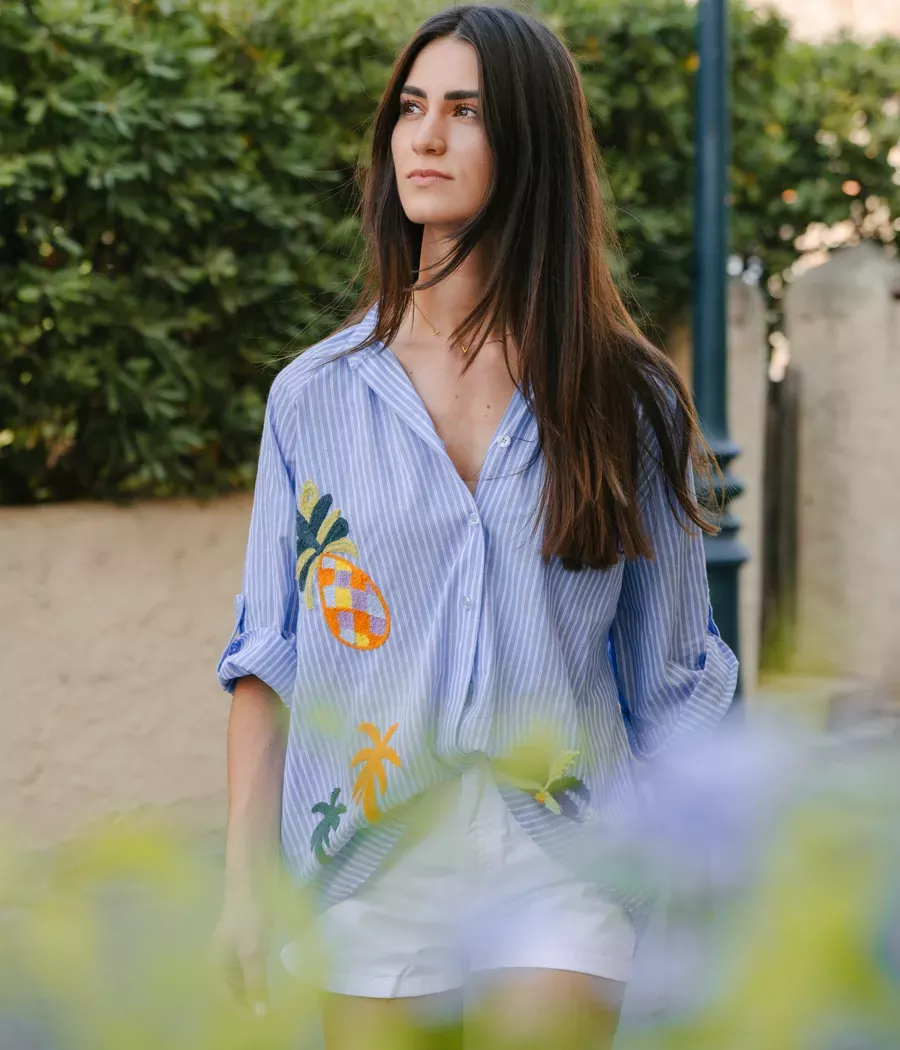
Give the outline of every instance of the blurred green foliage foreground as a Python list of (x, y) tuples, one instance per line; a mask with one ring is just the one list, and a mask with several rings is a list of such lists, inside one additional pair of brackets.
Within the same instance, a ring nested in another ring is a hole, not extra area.
[[(269, 363), (324, 336), (345, 314), (355, 283), (358, 242), (352, 173), (393, 57), (415, 24), (443, 4), (429, 0), (4, 0), (0, 6), (0, 504), (60, 499), (209, 494), (247, 484), (253, 476)], [(813, 221), (862, 223), (873, 200), (890, 209), (878, 235), (891, 240), (900, 206), (897, 142), (900, 137), (900, 40), (865, 46), (849, 41), (816, 46), (791, 42), (782, 20), (751, 13), (735, 0), (733, 9), (734, 249), (776, 284), (798, 253), (793, 241)], [(636, 310), (657, 333), (683, 312), (689, 300), (696, 9), (679, 0), (539, 0), (532, 6), (569, 41), (581, 66), (623, 239), (622, 275), (637, 274), (630, 291)]]
[[(617, 1050), (896, 1050), (900, 1040), (900, 740), (861, 747), (792, 739), (785, 726), (765, 733), (733, 731), (644, 770), (643, 807), (604, 835), (608, 874), (665, 885), (662, 925), (650, 923), (639, 947), (636, 975), (628, 991)], [(268, 1014), (257, 1019), (226, 996), (209, 963), (208, 941), (220, 899), (221, 875), (215, 860), (204, 862), (187, 835), (120, 822), (97, 827), (46, 855), (30, 856), (0, 849), (0, 1041), (14, 1023), (53, 1050), (232, 1050), (319, 1047), (316, 995), (301, 982), (327, 974), (327, 958), (310, 932), (308, 900), (283, 882), (272, 900), (280, 931), (303, 942), (300, 980), (288, 975), (273, 953)], [(563, 1037), (545, 1050), (567, 1046)]]

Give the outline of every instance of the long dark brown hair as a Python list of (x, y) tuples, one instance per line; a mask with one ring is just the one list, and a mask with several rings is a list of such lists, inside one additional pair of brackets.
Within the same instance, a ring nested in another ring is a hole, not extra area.
[[(377, 302), (377, 324), (357, 350), (376, 341), (391, 345), (411, 304), (412, 287), (431, 287), (456, 269), (478, 244), (488, 247), (483, 296), (450, 338), (470, 347), (467, 368), (491, 332), (507, 333), (516, 349), (520, 388), (534, 413), (545, 472), (541, 503), (544, 559), (558, 556), (566, 568), (609, 568), (621, 557), (652, 556), (652, 545), (641, 523), (642, 466), (649, 457), (664, 472), (672, 512), (710, 533), (715, 530), (693, 496), (690, 465), (709, 478), (710, 459), (688, 391), (669, 359), (640, 333), (617, 289), (606, 260), (617, 250), (615, 232), (600, 191), (601, 161), (575, 61), (566, 46), (551, 30), (532, 17), (495, 5), (456, 6), (427, 20), (398, 57), (374, 119), (371, 163), (360, 171), (362, 228), (366, 244), (365, 289), (347, 324), (355, 323)], [(493, 178), (483, 205), (460, 230), (442, 268), (426, 280), (418, 280), (423, 227), (408, 220), (401, 205), (390, 146), (402, 89), (418, 53), (430, 42), (446, 36), (470, 43), (478, 54), (484, 127), (493, 158)]]

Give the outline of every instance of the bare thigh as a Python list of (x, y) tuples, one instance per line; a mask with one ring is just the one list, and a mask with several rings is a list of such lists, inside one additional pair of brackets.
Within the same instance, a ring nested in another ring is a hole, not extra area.
[(326, 1050), (462, 1050), (463, 1040), (461, 1017), (447, 1010), (446, 1001), (441, 997), (381, 999), (326, 993), (322, 999), (322, 1016)]
[(478, 996), (466, 1018), (466, 1050), (578, 1050), (610, 1050), (615, 1039), (625, 984), (569, 971), (532, 969), (498, 971), (479, 976)]
[(382, 999), (326, 994), (323, 998), (323, 1022), (326, 1050), (518, 1050), (612, 1050), (625, 985), (571, 971), (524, 969), (499, 971), (480, 976), (476, 997), (464, 1020), (448, 1014), (438, 997)]

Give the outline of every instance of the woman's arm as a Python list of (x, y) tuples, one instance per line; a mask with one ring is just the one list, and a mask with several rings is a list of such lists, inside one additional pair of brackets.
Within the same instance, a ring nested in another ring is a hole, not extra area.
[(279, 851), (281, 800), (286, 744), (286, 709), (277, 694), (255, 676), (249, 676), (239, 680), (235, 688), (229, 719), (227, 742), (228, 814), (225, 867), (225, 895), (258, 889), (275, 864)]
[(223, 912), (214, 938), (233, 992), (260, 1011), (264, 1009), (267, 944), (266, 891), (271, 887), (279, 850), (282, 790), (288, 725), (297, 661), (295, 634), (298, 598), (295, 576), (295, 530), (296, 500), (292, 461), (297, 436), (290, 399), (285, 395), (281, 372), (270, 390), (264, 423), (242, 589), (236, 603), (236, 626), (217, 668), (220, 685), (233, 695), (228, 727), (227, 764), (229, 796)]
[(652, 559), (640, 558), (625, 562), (622, 587), (610, 637), (611, 653), (633, 755), (645, 761), (692, 732), (713, 727), (730, 707), (737, 680), (737, 659), (721, 638), (712, 617), (702, 535), (677, 504), (673, 510), (662, 471), (655, 462), (653, 437), (648, 438), (641, 495), (643, 519), (655, 553)]
[(286, 744), (286, 709), (277, 694), (258, 678), (247, 676), (236, 682), (228, 725), (227, 748), (228, 813), (223, 904), (214, 942), (231, 993), (260, 1014), (265, 1011), (266, 961), (269, 940), (266, 889), (271, 883), (279, 852), (282, 789)]

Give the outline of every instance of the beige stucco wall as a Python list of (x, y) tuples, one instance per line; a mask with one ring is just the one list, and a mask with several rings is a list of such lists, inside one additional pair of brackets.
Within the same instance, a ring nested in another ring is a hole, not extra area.
[(192, 801), (221, 813), (225, 788), (224, 746), (228, 701), (215, 681), (215, 664), (232, 628), (233, 596), (238, 589), (251, 503), (244, 496), (222, 499), (205, 506), (184, 502), (146, 503), (127, 508), (95, 504), (0, 509), (0, 607), (3, 611), (0, 693), (0, 820), (37, 843), (61, 836), (83, 822), (111, 810)]
[(750, 5), (762, 9), (772, 6), (788, 18), (796, 35), (813, 40), (825, 38), (844, 28), (851, 30), (854, 35), (866, 38), (874, 38), (883, 34), (900, 35), (900, 0), (749, 0)]

